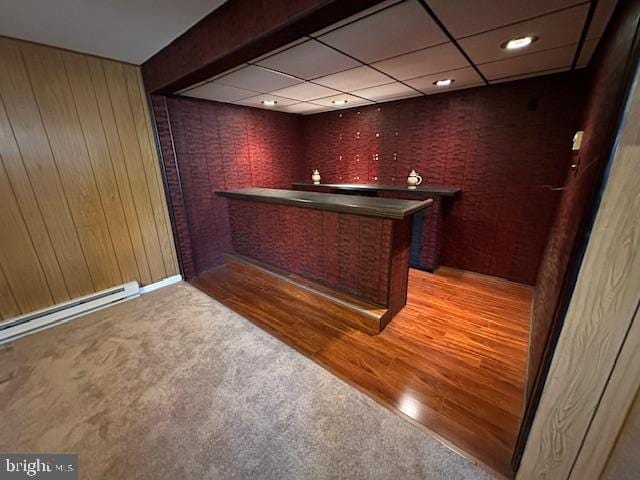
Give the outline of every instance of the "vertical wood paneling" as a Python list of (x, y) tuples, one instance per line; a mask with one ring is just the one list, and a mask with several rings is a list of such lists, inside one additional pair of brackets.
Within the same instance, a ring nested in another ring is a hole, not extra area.
[(141, 283), (151, 283), (152, 281), (141, 231), (141, 225), (138, 219), (138, 215), (134, 201), (134, 192), (131, 187), (128, 175), (125, 156), (118, 131), (115, 116), (108, 89), (103, 67), (102, 60), (96, 58), (88, 57), (87, 59), (105, 134), (125, 215), (129, 229), (129, 233), (132, 243), (140, 277)]
[(140, 278), (119, 193), (112, 164), (91, 78), (86, 56), (63, 51), (62, 55), (67, 72), (72, 94), (74, 99), (89, 157), (95, 176), (101, 204), (103, 208), (121, 277), (124, 282), (131, 281)]
[(78, 297), (89, 293), (94, 289), (62, 186), (59, 174), (42, 120), (39, 106), (32, 91), (29, 77), (24, 66), (20, 49), (21, 43), (0, 37), (0, 64), (9, 68), (0, 68), (0, 90), (7, 114), (28, 175), (34, 190), (40, 211), (59, 262), (70, 297)]
[(140, 88), (140, 78), (137, 67), (123, 64), (124, 75), (135, 125), (135, 130), (141, 151), (141, 158), (151, 200), (151, 204), (165, 269), (166, 275), (174, 274), (175, 257), (171, 254), (174, 250), (169, 233), (166, 220), (167, 216), (162, 190), (158, 182), (159, 174), (156, 152), (152, 147), (152, 139), (149, 125), (150, 117), (146, 107), (146, 100)]
[(4, 319), (132, 280), (147, 284), (177, 273), (178, 269), (153, 137), (138, 67), (0, 37), (0, 144), (0, 318)]
[(94, 289), (101, 290), (122, 282), (122, 278), (116, 263), (111, 261), (115, 256), (87, 150), (61, 54), (59, 51), (52, 51), (47, 47), (25, 44), (21, 48), (55, 162), (78, 236)]
[(20, 310), (16, 302), (6, 277), (0, 265), (0, 321), (20, 314)]
[[(523, 480), (544, 479), (595, 478), (598, 473), (590, 469), (581, 470), (584, 475), (571, 476), (573, 468), (581, 469), (581, 455), (592, 456), (590, 449), (611, 448), (606, 442), (616, 437), (609, 433), (591, 429), (603, 424), (597, 409), (609, 407), (621, 408), (620, 402), (611, 403), (610, 395), (629, 398), (624, 386), (637, 386), (637, 371), (631, 370), (625, 383), (617, 379), (621, 369), (629, 368), (629, 353), (624, 343), (638, 339), (632, 328), (640, 303), (640, 194), (637, 187), (640, 183), (640, 165), (637, 160), (640, 146), (640, 74), (635, 74), (634, 88), (630, 93), (627, 114), (622, 122), (597, 213), (589, 235), (589, 240), (542, 394), (527, 442), (517, 478)], [(628, 346), (637, 350), (637, 342)], [(615, 421), (615, 415), (609, 414), (609, 420)], [(590, 434), (596, 436), (596, 442), (589, 438)]]
[[(562, 323), (561, 315), (566, 304), (566, 295), (572, 288), (572, 272), (576, 268), (581, 244), (589, 238), (590, 232), (585, 225), (593, 207), (597, 193), (601, 188), (613, 146), (613, 138), (618, 127), (617, 122), (622, 109), (625, 95), (636, 67), (638, 20), (640, 16), (640, 1), (630, 2), (620, 2), (592, 59), (589, 71), (589, 80), (579, 129), (585, 131), (580, 150), (573, 153), (573, 163), (579, 167), (568, 174), (559, 195), (556, 211), (546, 240), (536, 281), (536, 291), (533, 299), (528, 364), (527, 388), (525, 396), (529, 400), (524, 424), (528, 425), (532, 422), (536, 407), (535, 403), (540, 394), (550, 359), (546, 357), (546, 352), (553, 351), (557, 336), (553, 333)], [(523, 214), (529, 217), (538, 207), (537, 199)], [(540, 136), (539, 141), (548, 148), (550, 138)], [(564, 115), (559, 109), (556, 115)], [(528, 231), (524, 234), (528, 236), (532, 233)]]
[[(0, 217), (0, 260), (8, 280), (15, 290), (14, 297), (21, 310), (26, 311), (33, 310), (43, 303), (52, 303), (52, 298), (36, 254), (32, 246), (28, 231), (23, 219), (4, 168), (0, 172), (0, 205), (2, 205)], [(15, 256), (16, 251), (24, 251), (19, 257)]]
[(69, 299), (69, 293), (39, 206), (29, 178), (25, 169), (22, 156), (17, 146), (13, 132), (4, 108), (4, 104), (0, 102), (0, 155), (3, 159), (4, 166), (21, 210), (22, 215), (26, 223), (35, 250), (40, 260), (40, 264), (47, 279), (51, 293), (56, 303), (62, 302)]
[(140, 229), (141, 231), (152, 280), (157, 281), (166, 277), (166, 272), (155, 222), (149, 189), (145, 173), (141, 150), (137, 136), (133, 111), (129, 99), (127, 86), (125, 80), (125, 70), (122, 64), (114, 61), (103, 61), (103, 66), (121, 144), (126, 162), (126, 168), (130, 184), (134, 194), (134, 202), (139, 222), (149, 227)]

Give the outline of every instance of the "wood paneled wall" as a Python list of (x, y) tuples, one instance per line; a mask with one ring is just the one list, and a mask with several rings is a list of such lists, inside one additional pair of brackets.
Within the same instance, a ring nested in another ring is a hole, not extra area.
[(7, 38), (0, 38), (0, 242), (0, 318), (4, 319), (133, 280), (148, 284), (179, 273), (156, 152), (139, 67)]
[[(640, 306), (640, 197), (637, 187), (640, 183), (640, 75), (638, 69), (638, 56), (634, 54), (632, 88), (625, 109), (626, 115), (618, 124), (619, 130), (602, 191), (598, 196), (598, 208), (572, 296), (526, 445), (521, 465), (516, 478), (520, 480), (587, 480), (599, 478), (606, 459), (604, 452), (610, 452), (626, 413), (631, 407), (640, 383), (640, 357), (637, 353), (640, 334), (638, 313)], [(640, 1), (635, 0), (633, 21), (640, 26)], [(638, 449), (636, 443), (633, 455), (637, 457)], [(632, 478), (639, 478), (636, 470)], [(612, 477), (622, 479), (623, 475)]]
[(532, 398), (534, 385), (539, 381), (541, 388), (546, 369), (544, 365), (545, 352), (553, 348), (550, 344), (554, 339), (553, 332), (561, 326), (562, 309), (560, 305), (565, 291), (569, 291), (573, 282), (570, 273), (575, 270), (579, 251), (589, 234), (586, 226), (593, 203), (593, 199), (601, 185), (612, 148), (619, 115), (622, 110), (628, 77), (634, 74), (634, 51), (640, 15), (640, 1), (620, 2), (592, 59), (589, 71), (588, 88), (580, 129), (585, 131), (581, 147), (574, 160), (578, 165), (577, 170), (568, 174), (562, 190), (553, 224), (551, 228), (536, 281), (536, 290), (533, 302), (528, 366), (527, 398)]
[(640, 392), (638, 392), (625, 423), (621, 430), (607, 463), (606, 468), (602, 476), (602, 480), (636, 480), (637, 476), (640, 471), (640, 458), (638, 455), (638, 445), (640, 445)]

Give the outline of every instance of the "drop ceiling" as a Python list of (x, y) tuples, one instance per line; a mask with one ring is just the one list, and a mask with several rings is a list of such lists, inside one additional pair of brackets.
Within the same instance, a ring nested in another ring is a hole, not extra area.
[[(598, 0), (589, 22), (590, 1), (562, 0), (388, 0), (358, 14), (205, 81), (177, 93), (185, 96), (301, 114), (310, 114), (336, 109), (426, 95), (581, 68), (587, 65), (615, 7), (616, 0)], [(506, 40), (528, 35), (538, 39), (525, 49), (509, 51), (500, 47)], [(449, 87), (436, 87), (435, 82), (442, 79), (453, 79)], [(275, 105), (267, 106), (263, 101), (274, 100)], [(577, 49), (584, 34), (583, 48)]]
[(208, 14), (223, 4), (225, 0), (49, 0), (3, 0), (0, 4), (0, 35), (36, 42), (137, 64), (141, 64), (163, 48)]

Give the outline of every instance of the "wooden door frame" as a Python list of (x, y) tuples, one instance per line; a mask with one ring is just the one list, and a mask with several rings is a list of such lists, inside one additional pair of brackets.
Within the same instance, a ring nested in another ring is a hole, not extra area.
[(637, 319), (640, 300), (640, 152), (640, 76), (636, 68), (634, 81), (625, 102), (625, 112), (612, 153), (589, 241), (587, 245), (535, 417), (529, 433), (517, 478), (524, 480), (538, 479), (594, 479), (600, 476), (640, 384), (640, 356), (637, 352), (640, 329)]

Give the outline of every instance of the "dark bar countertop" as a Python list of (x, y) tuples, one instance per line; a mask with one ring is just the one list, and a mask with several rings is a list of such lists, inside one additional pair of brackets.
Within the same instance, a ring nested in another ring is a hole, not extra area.
[(433, 199), (419, 200), (406, 200), (338, 194), (310, 192), (294, 190), (259, 188), (246, 188), (237, 190), (215, 191), (217, 195), (234, 199), (247, 200), (306, 208), (377, 217), (391, 219), (402, 219), (407, 216), (429, 206), (433, 203)]
[(415, 189), (409, 189), (405, 186), (399, 185), (361, 184), (320, 184), (316, 185), (312, 183), (304, 182), (297, 182), (292, 184), (293, 188), (300, 188), (304, 189), (311, 188), (324, 188), (334, 190), (357, 191), (389, 191), (423, 195), (453, 197), (459, 193), (462, 189), (432, 185), (419, 186)]

